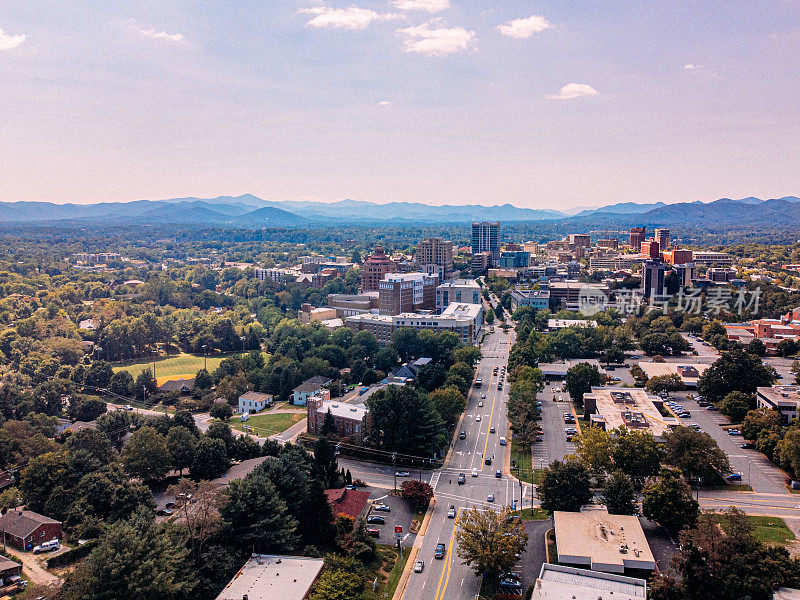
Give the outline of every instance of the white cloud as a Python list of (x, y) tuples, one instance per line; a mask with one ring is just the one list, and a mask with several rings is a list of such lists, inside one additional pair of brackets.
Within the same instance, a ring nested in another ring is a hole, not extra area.
[(181, 43), (185, 42), (185, 38), (182, 34), (178, 33), (171, 34), (165, 31), (157, 31), (152, 28), (147, 29), (140, 29), (139, 32), (143, 37), (177, 43)]
[(450, 4), (449, 0), (395, 0), (391, 3), (400, 10), (419, 10), (434, 13), (449, 8)]
[(696, 64), (688, 63), (684, 65), (683, 69), (686, 70), (700, 70), (704, 68), (704, 66), (699, 64)]
[(352, 6), (343, 9), (324, 6), (300, 9), (298, 13), (314, 15), (312, 19), (308, 21), (307, 26), (322, 28), (340, 28), (352, 30), (363, 30), (374, 22), (395, 19), (400, 16), (392, 13), (379, 13), (375, 11)]
[(466, 50), (475, 38), (475, 32), (459, 27), (448, 28), (441, 20), (437, 19), (421, 25), (397, 30), (396, 33), (405, 36), (403, 49), (407, 52), (425, 54), (431, 56), (443, 56)]
[(600, 93), (588, 84), (569, 83), (561, 88), (557, 94), (547, 96), (548, 98), (561, 100), (572, 99), (584, 96), (594, 96)]
[(504, 24), (497, 26), (497, 30), (503, 35), (519, 39), (525, 39), (531, 37), (534, 33), (539, 33), (547, 29), (556, 27), (543, 16), (539, 15), (532, 15), (531, 17), (512, 20)]
[(393, 104), (391, 101), (383, 100), (378, 103), (378, 106), (383, 107), (387, 107), (392, 105)]
[(0, 50), (10, 50), (15, 48), (21, 45), (25, 41), (27, 36), (25, 34), (9, 35), (5, 33), (1, 28), (0, 31)]

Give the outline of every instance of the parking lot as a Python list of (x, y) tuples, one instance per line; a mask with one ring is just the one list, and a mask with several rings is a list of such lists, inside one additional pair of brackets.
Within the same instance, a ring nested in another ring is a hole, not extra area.
[[(365, 487), (360, 490), (370, 491), (370, 496), (365, 513), (368, 517), (383, 517), (385, 524), (367, 524), (368, 529), (378, 530), (377, 540), (379, 544), (396, 545), (395, 526), (402, 526), (401, 546), (406, 547), (412, 547), (417, 535), (410, 533), (410, 527), (413, 515), (406, 501), (397, 496), (390, 495), (386, 489)], [(389, 508), (389, 512), (375, 510), (373, 506), (383, 504)]]
[(710, 410), (699, 406), (698, 402), (689, 397), (693, 392), (681, 392), (671, 395), (691, 414), (690, 418), (680, 420), (685, 425), (695, 423), (699, 426), (700, 430), (709, 434), (729, 458), (732, 470), (736, 473), (741, 474), (741, 482), (750, 485), (754, 492), (769, 493), (785, 493), (785, 475), (759, 452), (753, 449), (744, 449), (739, 446), (747, 441), (742, 437), (729, 435), (722, 427), (729, 425), (728, 419), (718, 411)]

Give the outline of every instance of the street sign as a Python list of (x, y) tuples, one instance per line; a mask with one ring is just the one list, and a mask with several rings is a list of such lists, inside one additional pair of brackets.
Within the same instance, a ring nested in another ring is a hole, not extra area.
[(403, 530), (402, 526), (395, 526), (395, 533), (398, 534), (402, 534), (402, 530)]

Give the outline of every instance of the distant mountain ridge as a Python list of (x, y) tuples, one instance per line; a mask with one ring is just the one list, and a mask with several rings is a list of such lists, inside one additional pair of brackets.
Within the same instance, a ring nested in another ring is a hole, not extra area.
[(448, 205), (436, 206), (415, 202), (394, 202), (382, 204), (347, 199), (331, 203), (307, 201), (270, 201), (246, 194), (239, 196), (222, 196), (206, 199), (192, 197), (126, 202), (108, 202), (88, 205), (58, 204), (47, 202), (0, 202), (0, 222), (11, 224), (73, 225), (82, 226), (94, 224), (117, 225), (158, 225), (171, 224), (216, 227), (256, 228), (269, 227), (303, 227), (345, 225), (364, 225), (465, 224), (475, 220), (510, 222), (535, 221), (552, 221), (559, 224), (579, 226), (644, 224), (654, 226), (713, 226), (769, 224), (800, 225), (800, 197), (792, 196), (767, 200), (751, 197), (735, 200), (725, 198), (706, 203), (702, 202), (667, 204), (660, 202), (639, 204), (628, 202), (584, 209), (575, 214), (549, 209), (520, 208), (507, 203), (500, 205)]

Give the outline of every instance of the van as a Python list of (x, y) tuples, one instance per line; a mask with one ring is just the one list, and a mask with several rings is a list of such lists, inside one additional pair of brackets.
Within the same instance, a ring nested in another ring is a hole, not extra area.
[(505, 446), (506, 444), (506, 438), (504, 437), (500, 437), (499, 439), (499, 443), (501, 446)]
[(35, 554), (53, 551), (60, 548), (60, 543), (58, 539), (54, 539), (34, 547), (32, 552)]

